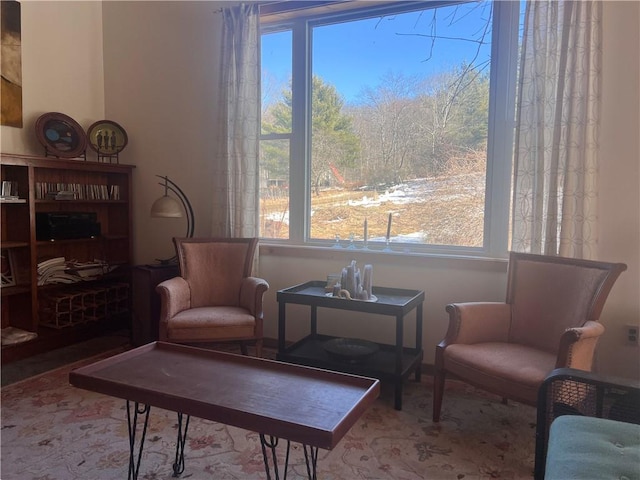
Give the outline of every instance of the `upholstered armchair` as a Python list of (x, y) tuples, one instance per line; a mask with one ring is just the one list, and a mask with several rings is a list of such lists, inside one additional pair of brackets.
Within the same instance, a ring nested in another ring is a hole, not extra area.
[(270, 288), (266, 280), (250, 276), (258, 238), (174, 238), (180, 270), (180, 276), (162, 282), (156, 288), (161, 300), (161, 315), (159, 325), (159, 340), (178, 343), (190, 343), (239, 342), (243, 354), (247, 354), (246, 343), (255, 343), (257, 357), (262, 356), (263, 334), (263, 295)]
[(587, 371), (591, 370), (595, 348), (604, 326), (598, 321), (608, 295), (616, 279), (626, 268), (626, 264), (601, 262), (513, 252), (509, 259), (506, 302), (449, 304), (446, 309), (449, 314), (449, 326), (445, 338), (436, 348), (433, 411), (433, 422), (439, 422), (445, 381), (448, 374), (467, 383), (509, 399), (535, 406), (539, 387), (547, 375), (555, 368), (567, 367)]

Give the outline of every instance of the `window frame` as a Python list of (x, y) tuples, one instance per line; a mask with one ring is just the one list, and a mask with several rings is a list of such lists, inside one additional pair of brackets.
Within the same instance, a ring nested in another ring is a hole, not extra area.
[[(509, 243), (512, 167), (515, 115), (520, 1), (494, 1), (490, 79), (483, 243), (483, 247), (404, 243), (399, 244), (405, 253), (431, 254), (451, 254), (468, 256), (507, 257)], [(311, 121), (312, 45), (311, 30), (316, 26), (425, 9), (425, 4), (430, 8), (468, 3), (461, 1), (383, 3), (368, 7), (332, 13), (303, 16), (304, 10), (282, 21), (261, 23), (261, 35), (287, 30), (292, 32), (292, 131), (288, 134), (261, 134), (260, 141), (281, 138), (289, 138), (289, 239), (261, 238), (263, 243), (332, 247), (335, 242), (330, 239), (309, 239), (310, 225), (311, 190), (310, 179), (311, 157)]]

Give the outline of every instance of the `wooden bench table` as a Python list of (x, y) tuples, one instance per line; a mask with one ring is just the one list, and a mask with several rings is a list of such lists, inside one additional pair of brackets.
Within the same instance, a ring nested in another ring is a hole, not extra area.
[[(287, 440), (287, 452), (284, 470), (286, 474), (290, 441), (303, 444), (309, 478), (316, 478), (317, 448), (332, 450), (379, 394), (379, 381), (375, 379), (312, 368), (275, 361), (162, 342), (154, 342), (77, 369), (70, 373), (70, 383), (74, 386), (127, 400), (130, 444), (129, 480), (137, 478), (151, 406), (178, 412), (178, 438), (176, 448), (176, 460), (173, 467), (176, 476), (184, 471), (184, 448), (190, 415), (259, 433), (267, 475), (270, 480), (269, 452), (271, 455), (276, 478), (279, 474), (274, 450), (279, 438)], [(135, 443), (139, 415), (144, 418), (137, 454)]]

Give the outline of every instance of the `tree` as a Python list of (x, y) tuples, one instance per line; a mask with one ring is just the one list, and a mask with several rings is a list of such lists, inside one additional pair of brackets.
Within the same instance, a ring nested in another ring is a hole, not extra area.
[(367, 167), (363, 173), (367, 183), (378, 183), (399, 182), (410, 174), (420, 144), (416, 100), (418, 79), (400, 74), (387, 73), (375, 88), (365, 88), (361, 95), (362, 103), (352, 111), (357, 124), (357, 129), (363, 145), (363, 162)]
[[(334, 86), (326, 83), (319, 76), (314, 76), (312, 82), (312, 154), (311, 177), (314, 193), (318, 194), (321, 186), (340, 183), (334, 172), (353, 166), (359, 154), (359, 139), (354, 133), (350, 117), (343, 112), (344, 101)], [(292, 128), (292, 99), (291, 88), (282, 92), (282, 99), (266, 111), (263, 120), (263, 133), (290, 133)], [(263, 164), (270, 174), (281, 170), (282, 158), (288, 160), (288, 152), (282, 151), (289, 146), (266, 144), (263, 148)]]
[(420, 96), (421, 112), (420, 116), (422, 120), (420, 126), (424, 136), (429, 142), (428, 149), (425, 153), (430, 160), (426, 163), (427, 173), (438, 174), (446, 170), (449, 157), (458, 155), (463, 151), (470, 151), (479, 148), (486, 148), (487, 135), (489, 82), (487, 75), (475, 70), (465, 63), (450, 71), (430, 77), (423, 82), (422, 91)]

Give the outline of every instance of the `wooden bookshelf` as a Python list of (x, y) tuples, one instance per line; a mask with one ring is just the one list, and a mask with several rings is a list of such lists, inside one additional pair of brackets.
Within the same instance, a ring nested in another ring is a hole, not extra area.
[[(110, 330), (130, 326), (130, 285), (133, 244), (132, 231), (132, 165), (115, 164), (2, 153), (0, 157), (1, 179), (4, 185), (11, 185), (11, 200), (1, 202), (0, 246), (3, 258), (3, 267), (8, 273), (7, 279), (3, 275), (1, 317), (2, 332), (26, 332), (24, 336), (33, 338), (15, 343), (2, 345), (2, 362), (4, 363), (79, 341)], [(100, 234), (91, 238), (37, 240), (37, 213), (45, 212), (62, 213), (88, 213), (95, 215), (100, 225)], [(109, 273), (75, 283), (61, 283), (38, 285), (38, 262), (58, 257), (79, 262), (92, 262), (98, 258), (114, 268)], [(65, 316), (66, 299), (74, 298), (74, 315)], [(105, 296), (104, 308), (95, 302)], [(107, 295), (117, 295), (117, 300), (107, 299)]]

